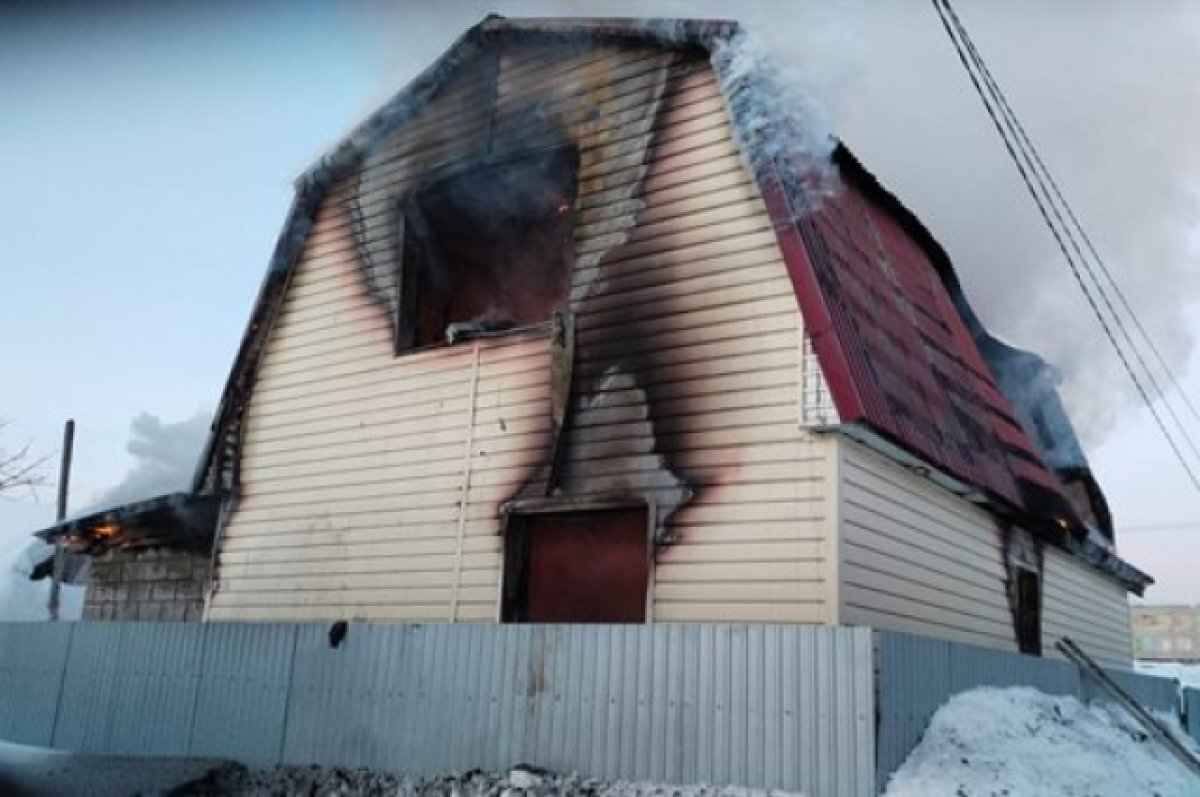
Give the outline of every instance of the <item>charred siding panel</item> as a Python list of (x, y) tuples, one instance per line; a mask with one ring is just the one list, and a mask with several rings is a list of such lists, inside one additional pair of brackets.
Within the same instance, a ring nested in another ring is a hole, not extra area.
[[(564, 478), (571, 485), (655, 491), (669, 503), (674, 484), (661, 484), (660, 462), (687, 480), (696, 495), (672, 517), (668, 531), (671, 543), (658, 548), (651, 610), (656, 620), (697, 620), (822, 622), (828, 618), (828, 444), (806, 435), (797, 425), (800, 317), (759, 191), (738, 160), (727, 115), (707, 64), (680, 65), (665, 91), (650, 159), (646, 166), (637, 228), (593, 267), (584, 262), (589, 243), (583, 239), (572, 294), (579, 302), (576, 402)], [(601, 230), (614, 211), (612, 197), (627, 194), (611, 181), (581, 196), (582, 228)]]
[[(500, 561), (494, 510), (539, 453), (548, 429), (548, 338), (543, 330), (395, 358), (390, 326), (376, 323), (364, 308), (386, 317), (367, 297), (358, 261), (349, 252), (305, 255), (289, 293), (251, 403), (243, 457), (243, 496), (221, 546), (219, 588), (209, 605), (212, 618), (449, 618), (456, 591), (459, 618), (494, 617)], [(347, 231), (345, 215), (336, 204), (325, 207), (317, 223), (317, 240)], [(472, 445), (467, 512), (461, 510), (468, 439)], [(311, 345), (293, 331), (320, 330)]]
[(996, 521), (987, 513), (926, 480), (853, 442), (841, 441), (842, 622), (920, 634), (967, 643), (1014, 650), (1016, 645), (1005, 589), (1005, 580)]
[[(549, 351), (545, 333), (481, 343), (476, 367), (473, 343), (394, 357), (392, 330), (396, 264), (396, 199), (434, 169), (490, 150), (492, 154), (565, 132), (579, 146), (580, 164), (572, 300), (578, 310), (574, 413), (562, 468), (569, 493), (640, 492), (667, 502), (679, 497), (681, 473), (696, 496), (670, 518), (671, 543), (659, 550), (653, 581), (652, 617), (665, 620), (830, 620), (829, 441), (814, 439), (798, 428), (800, 317), (762, 200), (738, 158), (722, 98), (706, 63), (645, 49), (511, 48), (499, 58), (495, 113), (485, 113), (491, 95), (474, 76), (465, 77), (326, 199), (272, 335), (251, 403), (242, 464), (243, 497), (221, 543), (219, 588), (209, 606), (212, 618), (269, 619), (340, 617), (495, 620), (502, 552), (496, 506), (542, 478), (549, 447)], [(466, 512), (460, 508), (465, 472), (470, 486)]]
[(1069, 636), (1088, 654), (1108, 666), (1128, 667), (1132, 658), (1132, 639), (1126, 590), (1121, 584), (1059, 550), (1047, 548), (1044, 561), (1045, 577), (1043, 592), (1043, 648), (1047, 655), (1058, 655), (1054, 644), (1060, 637)]

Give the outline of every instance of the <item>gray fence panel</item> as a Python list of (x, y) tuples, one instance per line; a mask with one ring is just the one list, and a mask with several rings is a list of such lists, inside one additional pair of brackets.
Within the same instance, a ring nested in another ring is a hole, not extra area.
[(62, 686), (64, 669), (70, 642), (71, 624), (9, 623), (0, 625), (0, 738), (14, 743), (46, 746), (52, 743), (54, 722)]
[(951, 680), (951, 643), (901, 633), (877, 632), (875, 636), (878, 661), (879, 725), (877, 735), (877, 780), (881, 788), (886, 784), (886, 778), (900, 766), (920, 740), (931, 717), (947, 698), (947, 685)]
[(179, 754), (188, 748), (200, 675), (204, 629), (194, 624), (174, 623), (127, 623), (121, 627), (107, 752), (132, 755)]
[(430, 709), (442, 713), (446, 708), (424, 699), (425, 685), (415, 680), (411, 665), (412, 637), (421, 635), (422, 629), (416, 626), (353, 626), (339, 648), (330, 648), (326, 626), (301, 626), (297, 631), (291, 689), (287, 706), (288, 723), (282, 758), (289, 763), (306, 763), (326, 759), (359, 766), (385, 766), (389, 753), (410, 751), (425, 741), (422, 731)]
[[(1141, 674), (1131, 671), (1108, 669), (1108, 675), (1145, 707), (1155, 712), (1169, 712), (1177, 716), (1180, 706), (1179, 687), (1178, 682), (1170, 678), (1164, 678)], [(1096, 693), (1093, 687), (1092, 694)]]
[(1191, 737), (1200, 745), (1200, 690), (1185, 687), (1183, 691), (1183, 700), (1185, 727)]
[(53, 737), (53, 747), (84, 752), (108, 752), (116, 692), (121, 633), (126, 623), (73, 623), (57, 723)]
[[(645, 778), (670, 782), (722, 782), (856, 797), (874, 794), (874, 693), (872, 636), (868, 629), (751, 625), (547, 626), (352, 624), (343, 645), (331, 649), (324, 624), (83, 623), (66, 626), (40, 624), (25, 630), (0, 625), (0, 676), (20, 690), (0, 719), (24, 729), (4, 735), (87, 752), (229, 756), (254, 764), (287, 762), (357, 765), (425, 773), (480, 767), (498, 769), (524, 762), (615, 779)], [(49, 651), (41, 661), (47, 670), (30, 675), (32, 658), (12, 651)], [(60, 700), (55, 695), (54, 661), (62, 672)], [(37, 703), (36, 712), (24, 712), (16, 700)]]
[(297, 630), (296, 625), (251, 623), (213, 624), (202, 625), (205, 641), (192, 730), (187, 750), (190, 755), (233, 758), (255, 765), (272, 765), (279, 761), (282, 753), (285, 716)]
[(498, 769), (522, 762), (610, 778), (645, 778), (682, 783), (704, 781), (791, 788), (817, 794), (873, 794), (873, 693), (871, 637), (867, 630), (784, 626), (653, 625), (649, 626), (352, 626), (341, 648), (330, 649), (323, 626), (302, 627), (298, 633), (283, 758), (292, 764), (319, 761), (427, 773), (478, 767)]
[(948, 695), (983, 686), (1003, 687), (1026, 686), (1051, 694), (1076, 696), (1080, 689), (1080, 675), (1078, 669), (1067, 662), (1045, 659), (1013, 652), (949, 643), (951, 657)]

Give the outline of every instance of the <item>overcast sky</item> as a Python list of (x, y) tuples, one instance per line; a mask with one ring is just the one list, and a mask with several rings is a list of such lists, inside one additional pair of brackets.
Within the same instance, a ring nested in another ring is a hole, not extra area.
[[(30, 441), (38, 452), (55, 455), (64, 418), (78, 420), (72, 507), (87, 506), (146, 462), (126, 449), (134, 419), (148, 411), (168, 426), (139, 421), (139, 436), (158, 429), (177, 438), (215, 405), (291, 195), (291, 181), (345, 131), (490, 10), (511, 15), (608, 14), (739, 17), (756, 32), (802, 88), (819, 96), (833, 129), (947, 246), (974, 302), (992, 328), (1020, 345), (1045, 351), (1068, 370), (1068, 396), (1114, 511), (1122, 555), (1159, 578), (1150, 600), (1200, 602), (1200, 500), (1134, 396), (1006, 159), (928, 3), (922, 0), (853, 4), (742, 2), (489, 3), (444, 1), (437, 3), (86, 4), (23, 12), (0, 10), (0, 93), (7, 109), (0, 130), (0, 334), (5, 356), (0, 373), (0, 416), (11, 419), (8, 444)], [(1199, 309), (1200, 181), (1200, 5), (1163, 2), (960, 3), (961, 15), (1142, 316), (1194, 396), (1200, 396)], [(51, 520), (53, 494), (0, 501), (0, 547)], [(1152, 524), (1186, 524), (1181, 528), (1138, 530)]]

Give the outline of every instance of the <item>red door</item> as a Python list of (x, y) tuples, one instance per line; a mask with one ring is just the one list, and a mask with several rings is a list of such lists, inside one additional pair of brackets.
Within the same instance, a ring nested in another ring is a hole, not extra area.
[(645, 509), (625, 509), (554, 514), (529, 515), (522, 523), (527, 560), (524, 568), (523, 611), (518, 610), (513, 616), (530, 622), (644, 623), (649, 571), (647, 514)]

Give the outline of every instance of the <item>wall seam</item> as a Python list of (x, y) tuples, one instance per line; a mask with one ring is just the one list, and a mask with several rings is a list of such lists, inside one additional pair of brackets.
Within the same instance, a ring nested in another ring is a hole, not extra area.
[(283, 764), (288, 734), (288, 726), (294, 687), (294, 675), (298, 650), (298, 644), (300, 633), (300, 624), (291, 623), (292, 633), (292, 649), (289, 661), (287, 680), (284, 692), (285, 696), (283, 717), (281, 723), (279, 748), (276, 760), (278, 764)]
[(469, 500), (471, 472), (477, 404), (481, 349), (481, 342), (476, 340), (474, 344), (472, 366), (469, 387), (469, 393), (466, 440), (464, 448), (461, 495), (457, 529), (457, 535), (449, 621), (453, 623), (458, 621), (458, 610), (461, 587), (462, 565)]
[(70, 624), (68, 628), (66, 651), (60, 676), (54, 713), (51, 726), (48, 746), (53, 748), (58, 732), (58, 727), (65, 688), (65, 683), (74, 644), (74, 637), (77, 624)]
[(206, 622), (202, 622), (201, 640), (198, 655), (198, 663), (196, 679), (186, 745), (185, 749), (189, 755), (192, 754), (195, 737), (195, 732), (202, 688), (204, 680), (204, 665), (206, 660), (211, 626)]
[(828, 435), (823, 439), (827, 449), (826, 478), (828, 482), (826, 489), (826, 543), (827, 558), (826, 569), (829, 580), (827, 595), (829, 600), (826, 623), (837, 626), (843, 621), (844, 609), (842, 602), (842, 567), (844, 551), (844, 542), (842, 530), (843, 500), (842, 465), (844, 442), (836, 436)]

